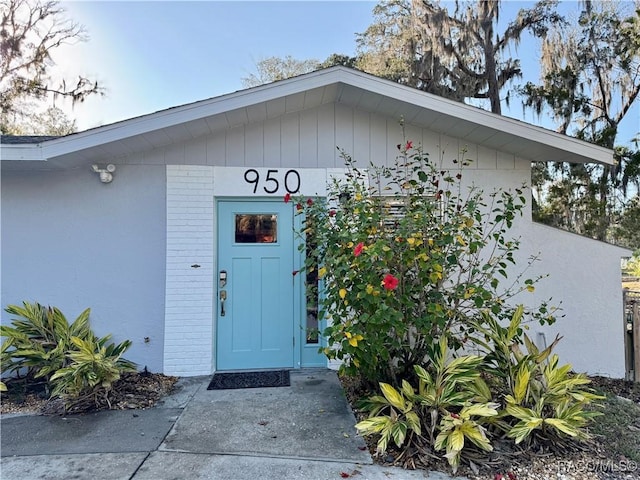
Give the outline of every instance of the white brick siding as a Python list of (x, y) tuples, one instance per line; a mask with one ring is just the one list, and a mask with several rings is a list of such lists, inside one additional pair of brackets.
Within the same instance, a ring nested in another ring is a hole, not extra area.
[[(215, 233), (214, 223), (215, 207), (213, 195), (213, 168), (208, 166), (180, 165), (167, 165), (167, 227), (164, 368), (164, 374), (183, 376), (208, 375), (213, 372), (213, 341), (214, 309)], [(199, 268), (191, 267), (197, 264)]]

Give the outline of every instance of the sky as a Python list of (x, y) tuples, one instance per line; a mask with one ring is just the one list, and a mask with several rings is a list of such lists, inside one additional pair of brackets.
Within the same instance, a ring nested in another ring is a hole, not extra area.
[(97, 80), (107, 90), (104, 98), (93, 97), (72, 110), (65, 106), (76, 119), (80, 130), (236, 91), (243, 88), (242, 78), (254, 73), (257, 61), (272, 56), (324, 60), (333, 53), (355, 55), (355, 33), (364, 31), (372, 21), (371, 11), (375, 3), (363, 1), (196, 1), (147, 1), (143, 2), (89, 1), (78, 2), (64, 1), (63, 5), (69, 17), (85, 26), (90, 40), (67, 47), (53, 60), (70, 76), (83, 74)]
[[(78, 129), (82, 130), (229, 93), (242, 89), (242, 78), (256, 72), (256, 62), (271, 56), (324, 60), (333, 53), (352, 55), (356, 54), (356, 34), (364, 32), (373, 20), (372, 11), (377, 2), (362, 0), (329, 0), (319, 1), (299, 0), (277, 1), (266, 0), (188, 1), (127, 1), (95, 0), (73, 1), (63, 0), (61, 4), (70, 18), (85, 26), (89, 41), (63, 47), (55, 55), (56, 68), (69, 78), (82, 74), (98, 81), (105, 90), (105, 97), (95, 96), (76, 106), (60, 104), (76, 122)], [(536, 82), (539, 69), (537, 47), (525, 41), (513, 55), (521, 59), (524, 71)], [(517, 99), (512, 109), (504, 114), (553, 129), (552, 123), (529, 112), (524, 114)], [(630, 133), (619, 139), (626, 143), (640, 128), (640, 102), (636, 102), (635, 110), (628, 115), (627, 127)], [(502, 18), (510, 19), (518, 9), (528, 6), (531, 2), (504, 0)], [(562, 2), (568, 7), (575, 6), (575, 2)]]

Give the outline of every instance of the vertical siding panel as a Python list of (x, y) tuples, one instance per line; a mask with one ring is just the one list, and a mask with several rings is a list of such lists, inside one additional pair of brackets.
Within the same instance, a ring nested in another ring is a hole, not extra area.
[[(354, 115), (352, 109), (340, 104), (336, 104), (335, 117), (336, 147), (338, 147), (353, 157), (354, 153), (353, 138), (354, 140)], [(340, 159), (336, 159), (335, 167), (342, 167), (343, 165)]]
[(165, 147), (164, 152), (164, 164), (185, 164), (185, 152), (184, 143), (174, 144)]
[(478, 160), (478, 148), (477, 144), (473, 143), (466, 143), (460, 140), (459, 144), (460, 152), (459, 161), (470, 161), (470, 164), (463, 168), (468, 169), (479, 169)]
[(531, 169), (531, 161), (523, 158), (516, 157), (515, 160), (515, 167), (513, 167), (517, 170), (527, 170)]
[(422, 145), (423, 153), (427, 154), (430, 162), (438, 168), (440, 167), (440, 146), (439, 148), (440, 140), (440, 135), (432, 131), (428, 130), (424, 130), (422, 136)]
[(165, 158), (163, 149), (155, 149), (150, 151), (144, 152), (143, 163), (146, 164), (165, 164)]
[(442, 161), (441, 163), (442, 167), (447, 169), (451, 168), (455, 169), (459, 168), (459, 164), (454, 163), (453, 160), (459, 161), (461, 157), (459, 142), (457, 138), (445, 135), (441, 135), (440, 140), (440, 150), (442, 153)]
[[(324, 104), (318, 110), (318, 166), (324, 168), (331, 168), (336, 167), (336, 160), (337, 154), (335, 132), (335, 125), (334, 104)], [(338, 162), (340, 167), (342, 162)]]
[(282, 155), (280, 164), (277, 166), (294, 167), (298, 167), (300, 164), (300, 158), (299, 137), (300, 133), (299, 128), (299, 118), (297, 114), (292, 114), (282, 118), (282, 134), (281, 143)]
[(226, 166), (245, 166), (245, 148), (244, 138), (245, 140), (244, 128), (240, 127), (227, 132), (226, 139)]
[(498, 151), (497, 154), (497, 169), (507, 169), (511, 170), (515, 168), (515, 156), (504, 152)]
[(186, 164), (197, 165), (205, 165), (207, 162), (207, 145), (206, 140), (202, 139), (197, 140), (193, 140), (185, 143), (185, 151), (184, 155)]
[[(423, 130), (413, 125), (405, 125), (404, 130), (404, 138), (402, 139), (403, 143), (410, 141), (412, 142), (414, 149), (422, 144), (423, 138)], [(399, 125), (397, 130), (401, 131), (401, 127)]]
[(140, 152), (127, 156), (125, 160), (125, 163), (130, 165), (143, 164), (144, 164), (144, 160), (145, 154), (142, 152)]
[(497, 152), (493, 149), (488, 148), (481, 145), (478, 148), (478, 169), (493, 170), (497, 169)]
[(373, 115), (370, 120), (370, 138), (371, 150), (370, 161), (379, 166), (385, 165), (386, 161), (387, 141), (386, 120), (382, 116)]
[(368, 164), (371, 156), (371, 137), (370, 114), (365, 112), (355, 111), (354, 114), (354, 141), (353, 158), (360, 164)]
[(280, 165), (281, 153), (281, 124), (279, 119), (271, 119), (264, 122), (264, 157), (263, 155), (264, 166), (271, 167)]
[(226, 163), (226, 136), (224, 131), (208, 138), (207, 143), (207, 165), (218, 166), (224, 166)]
[(309, 111), (302, 111), (300, 114), (300, 167), (313, 168), (318, 167), (318, 117), (317, 108)]
[(248, 125), (246, 128), (245, 143), (245, 165), (252, 166), (264, 166), (264, 129), (262, 123)]
[(385, 150), (386, 154), (384, 161), (385, 165), (389, 166), (394, 164), (399, 153), (398, 146), (402, 144), (404, 140), (403, 138), (401, 129), (396, 119), (391, 117), (386, 117), (386, 135), (387, 141)]

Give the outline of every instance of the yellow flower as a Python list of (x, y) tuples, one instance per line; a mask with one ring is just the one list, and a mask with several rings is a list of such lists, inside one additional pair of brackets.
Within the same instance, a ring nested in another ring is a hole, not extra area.
[(321, 279), (326, 275), (326, 271), (327, 271), (326, 267), (322, 266), (318, 271), (318, 278)]
[(343, 288), (339, 290), (339, 295), (341, 299), (344, 299), (346, 297), (347, 291), (347, 290)]
[(360, 193), (356, 193), (355, 196), (355, 200), (357, 201), (361, 201), (362, 199), (362, 195)]
[(533, 292), (535, 291), (535, 287), (532, 285), (527, 285), (527, 287), (526, 288), (528, 292)]
[(408, 245), (414, 246), (416, 241), (417, 240), (413, 237), (411, 237), (407, 239), (407, 242), (410, 244)]
[(359, 334), (355, 335), (353, 335), (349, 332), (345, 332), (345, 335), (348, 340), (350, 345), (354, 347), (357, 347), (358, 341), (362, 340), (363, 336)]
[(366, 293), (368, 294), (372, 294), (374, 290), (374, 289), (373, 285), (369, 285), (371, 284), (367, 285), (366, 289)]

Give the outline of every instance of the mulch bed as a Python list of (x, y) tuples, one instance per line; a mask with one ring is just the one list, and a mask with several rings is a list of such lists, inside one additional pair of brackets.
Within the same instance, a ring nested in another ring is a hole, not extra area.
[[(547, 480), (553, 477), (568, 480), (594, 480), (598, 479), (625, 480), (633, 478), (640, 472), (636, 471), (617, 474), (600, 474), (588, 471), (565, 476), (559, 474), (566, 465), (589, 465), (610, 462), (604, 446), (596, 439), (583, 443), (568, 443), (564, 445), (553, 445), (553, 449), (530, 451), (517, 447), (509, 440), (493, 439), (495, 450), (490, 454), (479, 451), (467, 450), (464, 461), (457, 473), (474, 480), (501, 478), (505, 480), (512, 478), (519, 480)], [(385, 456), (376, 456), (377, 437), (372, 436), (364, 438), (376, 463), (403, 467), (409, 469), (421, 469), (451, 473), (451, 468), (441, 454), (434, 454), (429, 447), (419, 450), (415, 449), (403, 452), (395, 447), (391, 442)], [(640, 404), (640, 383), (598, 376), (593, 376), (591, 386), (598, 394), (619, 396)], [(364, 390), (358, 381), (348, 377), (340, 377), (347, 398), (352, 406), (358, 422), (367, 416), (355, 408), (355, 403), (360, 399), (373, 393)]]
[(43, 383), (27, 385), (21, 380), (7, 382), (8, 391), (1, 394), (0, 413), (17, 413), (34, 412), (48, 414), (81, 413), (105, 410), (144, 409), (152, 407), (163, 397), (170, 393), (178, 379), (178, 377), (146, 372), (139, 373), (125, 373), (119, 380), (115, 382), (107, 398), (101, 398), (83, 403), (70, 411), (65, 411), (61, 401), (57, 400), (48, 400), (48, 394)]
[(589, 377), (592, 382), (590, 386), (596, 390), (611, 394), (631, 400), (635, 403), (640, 404), (640, 383), (618, 379), (612, 379), (607, 377), (594, 376)]

